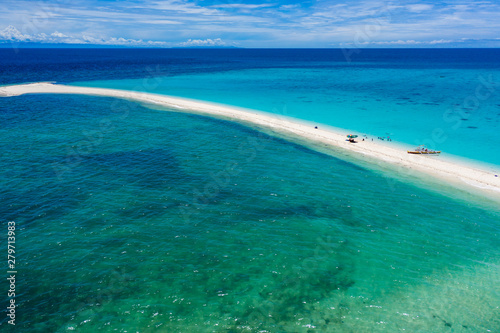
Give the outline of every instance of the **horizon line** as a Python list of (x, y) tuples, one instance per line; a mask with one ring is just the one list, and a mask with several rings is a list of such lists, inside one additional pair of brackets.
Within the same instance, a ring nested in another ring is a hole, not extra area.
[(86, 49), (84, 48), (91, 49), (262, 49), (294, 49), (311, 50), (315, 49), (320, 50), (336, 50), (357, 49), (361, 50), (388, 49), (397, 49), (401, 50), (408, 49), (432, 49), (436, 50), (451, 49), (500, 49), (500, 47), (496, 46), (467, 47), (465, 46), (432, 47), (426, 46), (418, 47), (412, 46), (370, 47), (347, 46), (325, 47), (247, 47), (225, 46), (196, 46), (184, 47), (174, 46), (170, 47), (144, 46), (131, 46), (91, 44), (38, 44), (34, 43), (29, 45), (10, 42), (12, 43), (0, 43), (0, 49)]

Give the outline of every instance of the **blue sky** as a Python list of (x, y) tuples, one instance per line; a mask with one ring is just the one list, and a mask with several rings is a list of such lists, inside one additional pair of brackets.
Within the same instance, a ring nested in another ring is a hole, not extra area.
[(215, 46), (259, 47), (317, 47), (321, 48), (342, 47), (500, 47), (500, 1), (381, 1), (377, 0), (345, 1), (330, 0), (314, 1), (285, 1), (281, 0), (253, 2), (246, 1), (204, 0), (191, 1), (177, 0), (156, 1), (134, 0), (108, 0), (104, 1), (86, 0), (27, 1), (23, 0), (1, 0), (0, 5), (0, 43), (81, 44), (164, 47)]

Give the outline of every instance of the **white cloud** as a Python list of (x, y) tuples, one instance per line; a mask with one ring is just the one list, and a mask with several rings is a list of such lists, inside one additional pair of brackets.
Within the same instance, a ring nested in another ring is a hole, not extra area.
[(219, 37), (232, 46), (235, 42), (244, 47), (325, 47), (343, 42), (368, 41), (386, 43), (402, 41), (407, 42), (413, 40), (432, 45), (429, 41), (454, 40), (469, 38), (476, 40), (492, 40), (500, 35), (500, 4), (494, 1), (444, 2), (362, 0), (349, 2), (329, 0), (295, 3), (271, 0), (267, 2), (230, 1), (148, 0), (100, 1), (94, 0), (64, 1), (47, 7), (44, 0), (0, 0), (0, 16), (3, 24), (18, 27), (19, 31), (13, 29), (0, 31), (0, 41), (28, 41), (52, 43), (96, 43), (111, 45), (177, 46), (181, 44), (188, 46), (210, 46), (208, 38)]
[(158, 1), (144, 2), (135, 5), (139, 8), (153, 9), (179, 14), (200, 15), (219, 15), (220, 13), (215, 9), (199, 6), (187, 1), (169, 0), (164, 0), (162, 1)]
[(295, 9), (300, 7), (300, 5), (296, 4), (292, 5), (281, 5), (279, 8), (279, 9), (284, 10), (288, 10)]
[(55, 32), (50, 35), (50, 36), (55, 37), (63, 38), (67, 37), (69, 37), (57, 31), (55, 31)]
[(7, 27), (2, 31), (0, 31), (0, 40), (15, 41), (29, 41), (31, 37), (31, 36), (23, 34), (19, 31), (18, 31), (14, 26), (10, 25)]
[(27, 42), (44, 43), (67, 44), (84, 44), (95, 45), (138, 46), (154, 46), (159, 47), (172, 46), (168, 43), (159, 41), (147, 41), (123, 38), (121, 37), (112, 37), (108, 38), (102, 37), (95, 37), (86, 35), (76, 36), (69, 36), (56, 31), (48, 35), (44, 33), (34, 34), (24, 34), (10, 24), (9, 26), (2, 31), (0, 31), (0, 42)]
[(406, 7), (408, 11), (413, 12), (419, 13), (425, 11), (431, 10), (433, 7), (433, 5), (423, 4), (410, 4), (412, 5), (407, 5)]
[(103, 37), (84, 34), (77, 36), (66, 35), (60, 32), (56, 31), (48, 35), (44, 33), (32, 34), (24, 34), (11, 25), (0, 32), (0, 43), (11, 42), (24, 42), (43, 43), (66, 44), (108, 45), (111, 46), (134, 46), (157, 47), (169, 47), (173, 46), (188, 47), (209, 47), (228, 46), (221, 38), (211, 39), (190, 39), (185, 42), (176, 44), (162, 41), (155, 41), (138, 39), (129, 39), (121, 37)]
[(228, 45), (219, 38), (216, 39), (208, 39), (202, 40), (198, 39), (192, 40), (194, 39), (190, 39), (187, 41), (179, 44), (179, 46), (184, 47), (207, 47), (220, 46), (224, 46)]
[(274, 4), (221, 4), (219, 5), (213, 5), (210, 7), (219, 8), (227, 8), (246, 9), (255, 9), (262, 8), (273, 7), (276, 5)]
[(446, 44), (456, 42), (461, 42), (459, 41), (447, 40), (441, 39), (439, 40), (435, 40), (428, 42), (428, 43), (432, 45), (433, 44)]

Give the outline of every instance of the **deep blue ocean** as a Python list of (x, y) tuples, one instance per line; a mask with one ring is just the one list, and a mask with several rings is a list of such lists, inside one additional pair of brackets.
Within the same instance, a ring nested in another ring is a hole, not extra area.
[(45, 81), (96, 87), (107, 87), (151, 92), (215, 102), (280, 114), (341, 128), (372, 137), (381, 137), (413, 146), (425, 143), (429, 148), (441, 150), (448, 156), (457, 156), (500, 166), (499, 139), (500, 120), (500, 49), (356, 49), (350, 50), (328, 49), (194, 49), (0, 49), (2, 64), (0, 71), (0, 85), (19, 83)]
[[(7, 312), (9, 283), (2, 284), (0, 331), (33, 332), (435, 332), (499, 332), (500, 280), (500, 209), (495, 204), (437, 182), (422, 183), (394, 172), (330, 155), (230, 122), (112, 98), (69, 95), (37, 95), (0, 98), (0, 217), (5, 255), (4, 273), (7, 277), (7, 222), (16, 223), (16, 327), (8, 324)], [(0, 49), (0, 85), (45, 81), (85, 86), (135, 90), (204, 100), (280, 114), (346, 129), (374, 137), (390, 137), (395, 141), (408, 144), (424, 143), (447, 154), (500, 166), (500, 97), (500, 49), (361, 49), (346, 53), (341, 50), (187, 49)]]

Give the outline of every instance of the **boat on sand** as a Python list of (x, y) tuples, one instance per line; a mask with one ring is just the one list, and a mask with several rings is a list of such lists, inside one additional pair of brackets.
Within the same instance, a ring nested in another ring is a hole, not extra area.
[(411, 151), (406, 151), (410, 154), (439, 154), (442, 152), (426, 148), (424, 145), (419, 145), (418, 147)]

